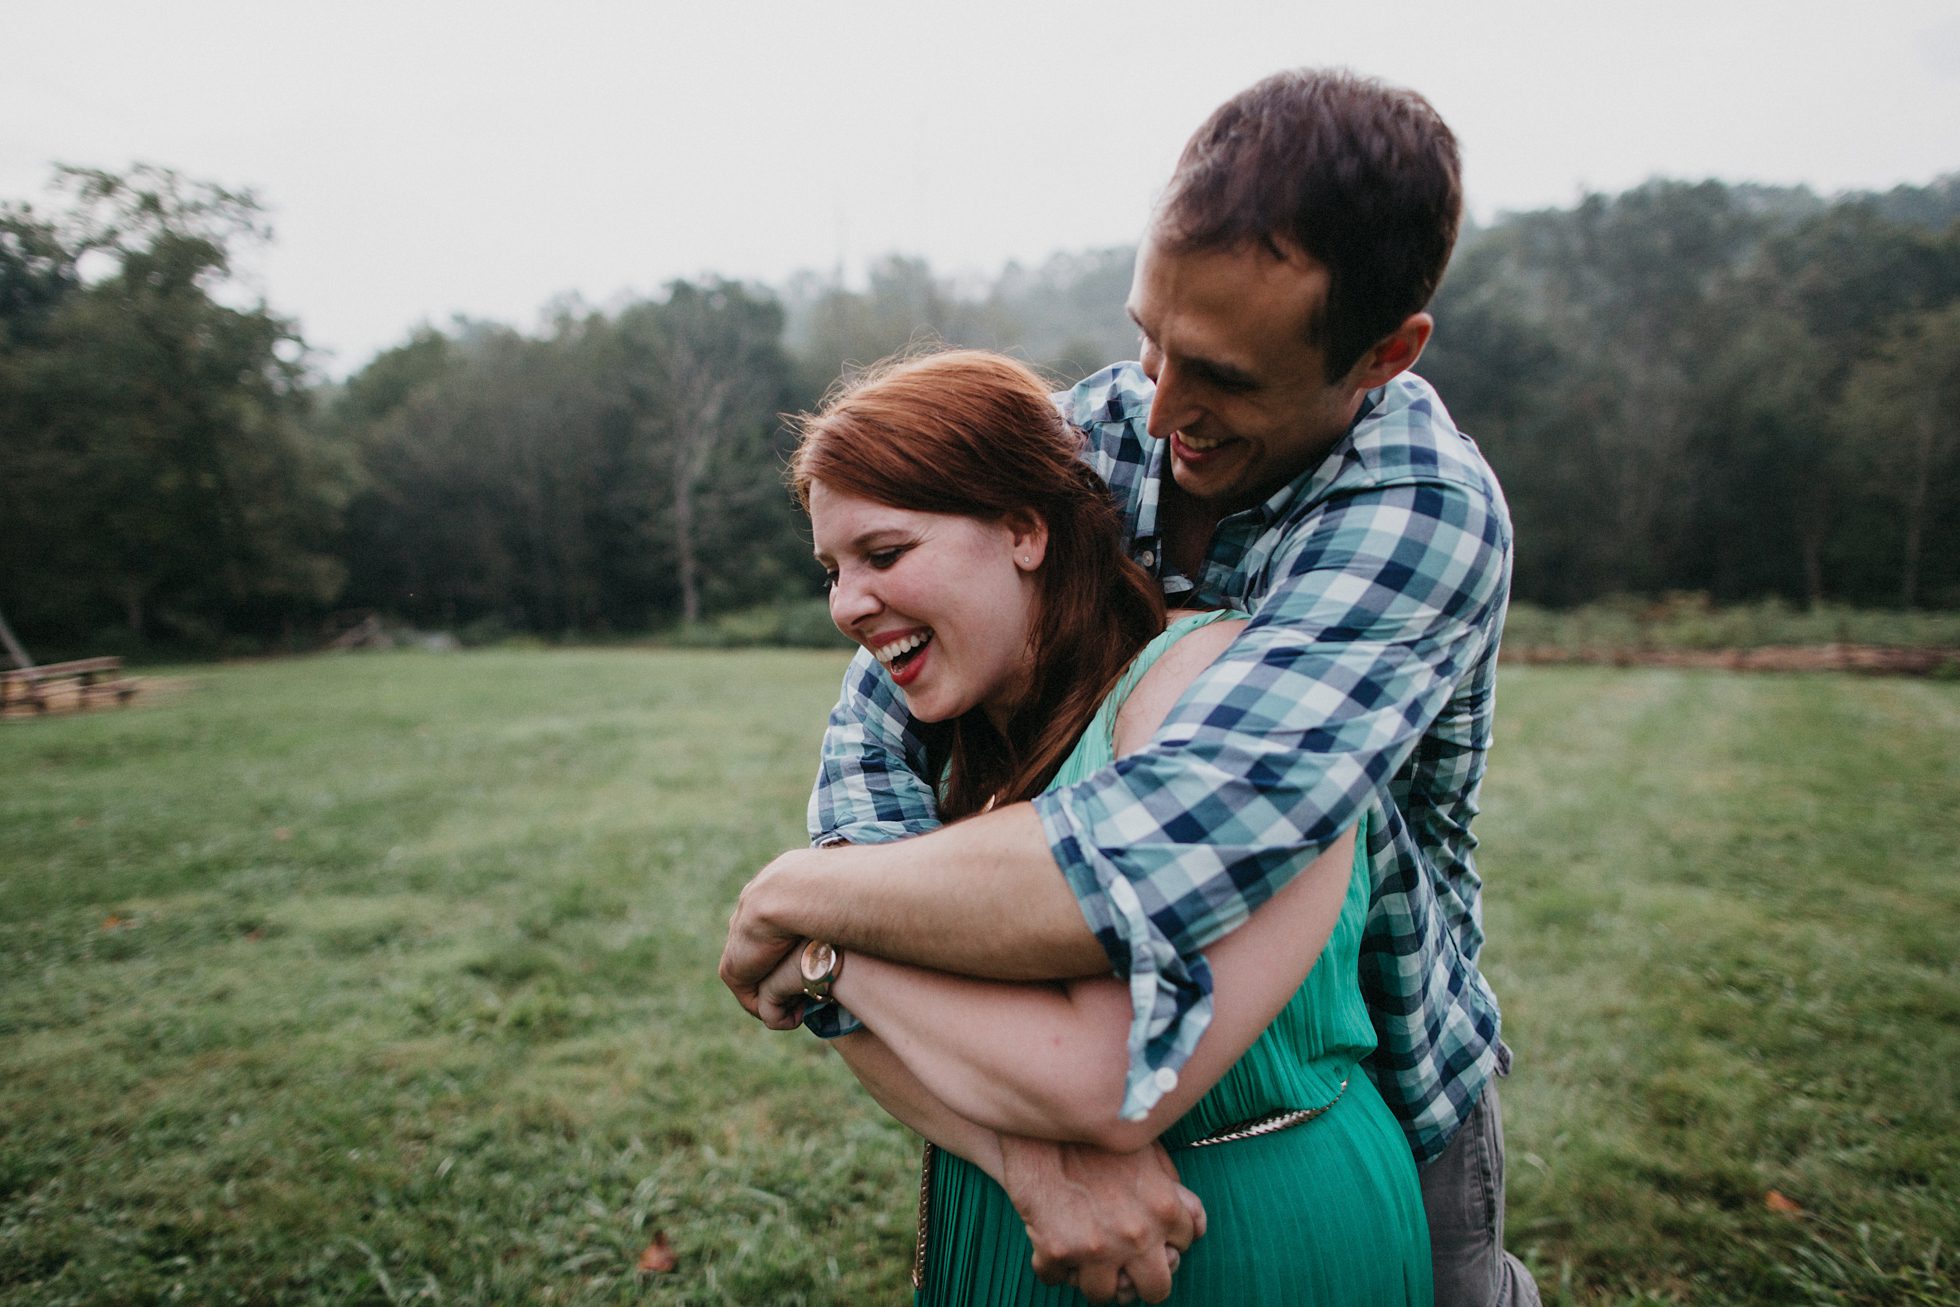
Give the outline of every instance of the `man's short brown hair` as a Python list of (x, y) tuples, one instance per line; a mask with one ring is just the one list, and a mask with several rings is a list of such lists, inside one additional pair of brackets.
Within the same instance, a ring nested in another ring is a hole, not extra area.
[(1282, 256), (1290, 246), (1326, 266), (1331, 279), (1322, 318), (1309, 326), (1312, 340), (1325, 350), (1328, 381), (1338, 380), (1375, 344), (1428, 303), (1440, 282), (1457, 234), (1462, 204), (1459, 151), (1453, 133), (1423, 96), (1345, 71), (1301, 69), (1272, 74), (1220, 106), (1187, 143), (1155, 217), (1154, 234), (1172, 250), (1235, 249), (1255, 242)]

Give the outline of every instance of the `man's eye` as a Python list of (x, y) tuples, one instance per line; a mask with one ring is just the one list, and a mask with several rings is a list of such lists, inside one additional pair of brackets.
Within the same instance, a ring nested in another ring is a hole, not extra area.
[(834, 590), (838, 582), (838, 572), (834, 569), (826, 569), (823, 574), (823, 583), (826, 590)]

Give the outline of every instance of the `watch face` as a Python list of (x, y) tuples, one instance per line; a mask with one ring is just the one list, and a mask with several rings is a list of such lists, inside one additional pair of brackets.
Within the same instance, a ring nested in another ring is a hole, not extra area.
[(835, 959), (835, 950), (830, 944), (814, 940), (803, 954), (801, 970), (806, 981), (817, 981), (826, 976), (832, 969)]

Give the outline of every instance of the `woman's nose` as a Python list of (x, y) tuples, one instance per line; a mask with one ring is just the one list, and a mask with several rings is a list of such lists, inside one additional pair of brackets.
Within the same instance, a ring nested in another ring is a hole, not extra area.
[(841, 572), (830, 593), (830, 611), (834, 624), (847, 635), (854, 635), (854, 626), (880, 611), (881, 605), (873, 587), (866, 583), (862, 573), (855, 568)]

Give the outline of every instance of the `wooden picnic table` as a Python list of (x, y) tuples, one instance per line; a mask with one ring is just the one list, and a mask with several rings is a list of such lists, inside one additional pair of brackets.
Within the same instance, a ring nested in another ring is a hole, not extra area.
[(125, 703), (137, 690), (137, 681), (122, 677), (122, 660), (117, 657), (100, 657), (0, 671), (0, 714), (15, 702), (28, 703), (39, 713), (49, 711), (49, 689), (73, 683), (83, 708), (113, 696), (118, 704)]

